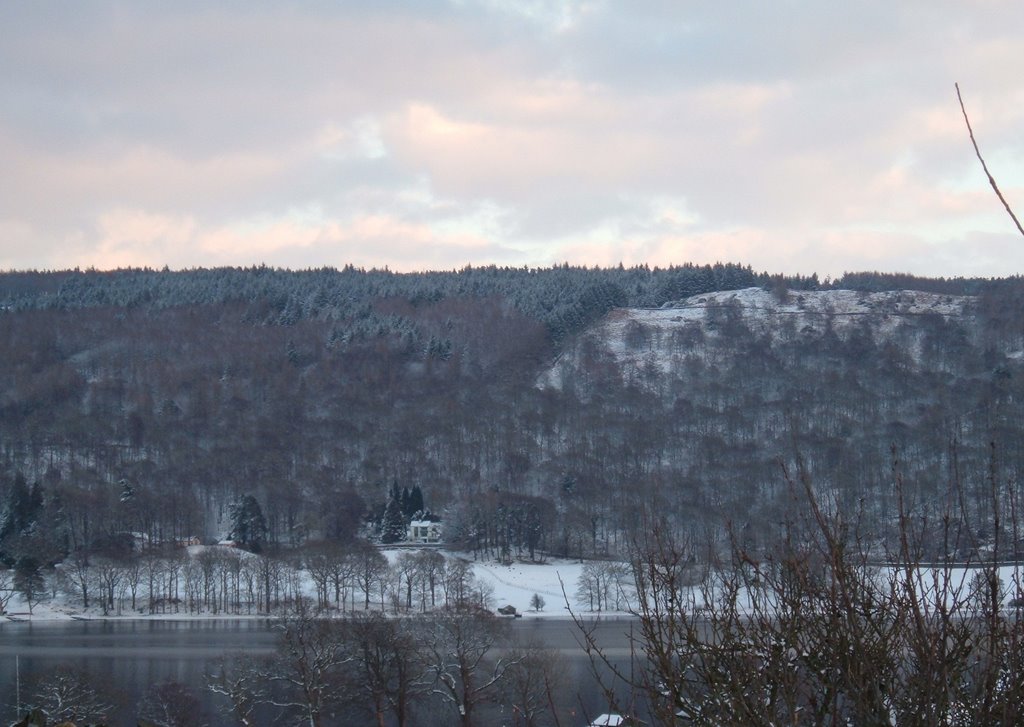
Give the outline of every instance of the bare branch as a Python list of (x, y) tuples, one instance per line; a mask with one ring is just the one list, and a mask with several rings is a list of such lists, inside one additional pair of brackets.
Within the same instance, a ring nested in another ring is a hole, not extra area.
[(955, 86), (962, 113), (969, 132), (970, 139), (974, 148), (977, 157), (981, 164), (991, 186), (1019, 231), (1024, 235), (1024, 228), (1016, 216), (999, 189), (995, 180), (989, 171), (977, 145), (969, 119), (962, 98), (958, 83)]

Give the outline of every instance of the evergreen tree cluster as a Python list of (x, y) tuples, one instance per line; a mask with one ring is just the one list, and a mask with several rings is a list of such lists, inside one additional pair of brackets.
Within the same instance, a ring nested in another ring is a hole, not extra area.
[(406, 539), (411, 521), (415, 519), (431, 518), (431, 516), (425, 509), (422, 491), (418, 485), (414, 485), (411, 490), (407, 487), (399, 488), (397, 482), (391, 486), (379, 525), (381, 543), (390, 544), (400, 542)]
[(0, 545), (18, 536), (30, 535), (34, 531), (37, 519), (41, 513), (43, 506), (43, 498), (41, 486), (37, 481), (30, 488), (23, 474), (19, 471), (15, 474), (13, 482), (7, 492), (7, 497), (0, 515)]
[(867, 272), (845, 273), (833, 282), (830, 287), (868, 292), (879, 292), (899, 290), (911, 290), (951, 295), (977, 295), (995, 286), (999, 286), (1004, 282), (1009, 282), (1014, 285), (1018, 285), (1020, 281), (1014, 282), (1014, 278), (1009, 278), (1004, 281), (982, 278), (965, 278), (961, 277), (947, 278), (927, 278), (904, 273), (885, 273), (875, 271)]
[(233, 505), (230, 515), (231, 529), (229, 535), (230, 539), (251, 550), (258, 551), (265, 542), (267, 534), (267, 526), (260, 504), (252, 494), (246, 494), (237, 502)]
[(12, 587), (25, 597), (31, 609), (33, 603), (41, 598), (45, 592), (43, 568), (57, 562), (66, 555), (66, 548), (62, 548), (61, 517), (52, 508), (47, 512), (42, 485), (37, 480), (30, 487), (22, 472), (18, 470), (7, 488), (0, 517), (0, 566), (13, 569)]
[[(704, 266), (689, 264), (668, 267), (590, 268), (565, 265), (548, 268), (469, 267), (449, 272), (395, 273), (385, 270), (365, 270), (352, 267), (291, 271), (266, 267), (177, 270), (126, 269), (106, 272), (92, 270), (51, 273), (0, 273), (0, 306), (8, 310), (52, 309), (63, 310), (103, 307), (154, 310), (186, 306), (241, 305), (243, 319), (259, 324), (293, 326), (305, 320), (332, 321), (331, 343), (346, 343), (385, 335), (398, 337), (427, 353), (445, 355), (452, 342), (432, 339), (406, 315), (386, 313), (387, 301), (402, 301), (415, 309), (448, 300), (500, 297), (520, 313), (542, 323), (556, 342), (582, 329), (612, 308), (622, 306), (657, 306), (689, 295), (767, 284), (768, 274), (755, 274), (749, 266), (718, 263)], [(794, 277), (789, 284), (797, 289), (817, 284), (817, 279)]]

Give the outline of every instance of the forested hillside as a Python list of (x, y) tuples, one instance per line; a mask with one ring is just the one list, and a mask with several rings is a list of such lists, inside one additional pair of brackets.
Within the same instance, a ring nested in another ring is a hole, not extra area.
[[(1022, 370), (1024, 281), (927, 280), (860, 273), (832, 282), (758, 274), (734, 264), (653, 269), (468, 269), (409, 275), (351, 269), (292, 272), (265, 268), (170, 271), (11, 273), (0, 275), (0, 499), (4, 504), (0, 548), (8, 557), (45, 539), (59, 550), (89, 548), (133, 531), (158, 539), (227, 536), (234, 504), (254, 500), (266, 518), (270, 544), (349, 539), (381, 512), (392, 488), (420, 488), (427, 507), (445, 518), (445, 537), (477, 549), (585, 554), (613, 551), (648, 512), (670, 516), (681, 528), (718, 537), (729, 520), (754, 543), (785, 518), (790, 496), (779, 465), (803, 457), (817, 487), (884, 524), (891, 491), (893, 452), (922, 509), (962, 479), (979, 513), (993, 492), (1010, 495), (1024, 470)], [(856, 323), (836, 321), (874, 291), (930, 290), (929, 303), (919, 310), (900, 297), (857, 309)], [(668, 307), (659, 325), (626, 309)], [(753, 287), (766, 291), (757, 298), (705, 294)], [(813, 310), (798, 318), (800, 295)]]

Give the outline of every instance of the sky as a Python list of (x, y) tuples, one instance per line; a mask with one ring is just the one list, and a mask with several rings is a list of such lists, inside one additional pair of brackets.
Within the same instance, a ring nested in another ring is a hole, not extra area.
[(1024, 3), (1000, 1), (729, 2), (558, 0), (313, 0), (37, 1), (0, 3), (0, 269), (181, 268), (263, 264), (296, 269), (349, 264), (403, 271), (481, 266), (617, 265), (737, 262), (761, 271), (839, 276), (845, 271), (874, 270), (948, 276), (1000, 276), (1024, 273), (1024, 241), (989, 186), (967, 135), (953, 83), (959, 82), (982, 153), (1008, 201), (1024, 215)]

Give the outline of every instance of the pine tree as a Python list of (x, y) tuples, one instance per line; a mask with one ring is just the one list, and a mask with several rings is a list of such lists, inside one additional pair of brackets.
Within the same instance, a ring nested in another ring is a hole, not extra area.
[(385, 544), (390, 544), (402, 541), (406, 536), (406, 523), (402, 512), (400, 503), (397, 497), (390, 498), (383, 515), (381, 523), (381, 542)]
[(13, 588), (20, 593), (25, 600), (31, 615), (34, 605), (45, 595), (46, 585), (40, 564), (37, 559), (31, 556), (26, 555), (19, 558), (15, 565), (13, 581)]
[(18, 472), (9, 491), (0, 520), (0, 541), (27, 532), (34, 524), (43, 504), (43, 497), (41, 487), (38, 482), (29, 488), (23, 474)]
[(407, 519), (411, 519), (419, 513), (424, 512), (424, 500), (422, 492), (419, 486), (415, 485), (411, 490), (404, 505), (404, 513)]
[(410, 518), (412, 514), (409, 509), (410, 501), (410, 493), (408, 487), (403, 487), (401, 494), (400, 503), (401, 511), (406, 519)]
[(36, 521), (43, 508), (44, 500), (43, 489), (41, 484), (38, 480), (32, 484), (30, 491), (28, 506), (28, 512), (24, 529), (29, 529)]
[(246, 494), (233, 507), (230, 515), (232, 527), (229, 537), (240, 544), (256, 551), (265, 540), (267, 535), (267, 525), (260, 506), (254, 495)]

